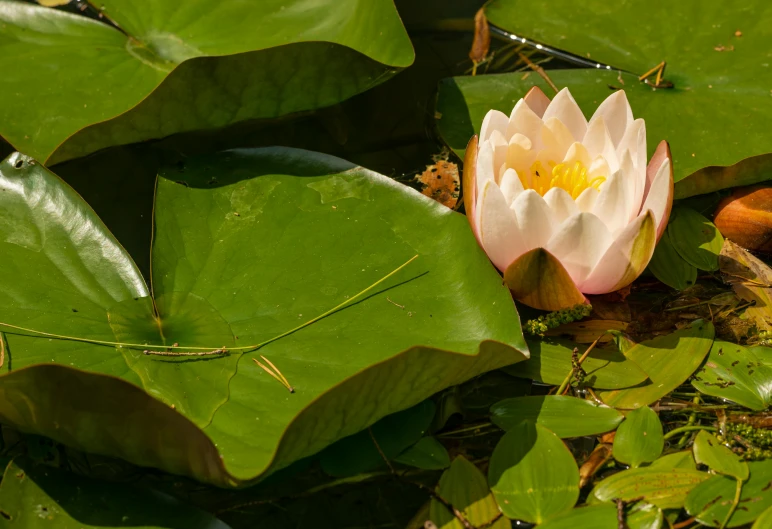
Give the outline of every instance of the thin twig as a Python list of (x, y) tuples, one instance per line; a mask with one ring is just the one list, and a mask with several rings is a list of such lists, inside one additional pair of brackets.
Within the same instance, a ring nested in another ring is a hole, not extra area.
[(526, 55), (519, 51), (518, 55), (522, 61), (526, 63), (530, 68), (538, 73), (549, 85), (557, 94), (559, 91), (557, 87), (554, 83), (549, 77), (544, 69), (531, 61)]
[[(593, 342), (579, 359), (576, 365), (580, 367), (583, 362), (599, 342), (601, 338), (605, 336), (609, 332), (604, 332)], [(571, 371), (564, 380), (558, 390), (556, 394), (561, 395), (566, 391), (575, 372), (573, 366)]]
[(142, 354), (157, 356), (169, 356), (173, 357), (186, 356), (210, 356), (227, 355), (229, 351), (224, 347), (208, 351), (162, 351), (144, 350)]
[(260, 355), (263, 360), (269, 364), (272, 367), (270, 368), (260, 362), (255, 358), (252, 359), (257, 365), (287, 388), (290, 393), (295, 393), (294, 387), (291, 386), (286, 378), (275, 365), (271, 362), (264, 356)]
[(4, 364), (5, 360), (6, 348), (6, 344), (5, 337), (4, 333), (0, 332), (0, 366), (1, 368)]

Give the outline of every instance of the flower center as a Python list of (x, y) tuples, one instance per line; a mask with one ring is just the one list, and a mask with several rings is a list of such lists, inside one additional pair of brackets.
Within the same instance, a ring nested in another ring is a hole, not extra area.
[(544, 167), (541, 161), (536, 160), (531, 167), (527, 174), (519, 177), (525, 189), (533, 189), (542, 196), (554, 187), (562, 188), (575, 200), (585, 189), (592, 188), (598, 190), (606, 178), (602, 176), (598, 176), (588, 181), (587, 176), (588, 170), (580, 160), (572, 163), (564, 163), (556, 164), (550, 161), (547, 165), (551, 166), (551, 170)]

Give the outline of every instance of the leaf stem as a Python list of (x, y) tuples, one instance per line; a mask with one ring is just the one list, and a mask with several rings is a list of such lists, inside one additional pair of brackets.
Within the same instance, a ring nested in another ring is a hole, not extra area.
[(667, 440), (679, 434), (686, 432), (699, 430), (703, 430), (711, 432), (717, 431), (716, 427), (693, 425), (695, 426), (685, 426), (674, 429), (668, 432), (664, 436), (664, 440)]
[(743, 480), (736, 478), (736, 487), (735, 496), (726, 517), (718, 529), (723, 529), (726, 527), (734, 513), (739, 503), (743, 486)]

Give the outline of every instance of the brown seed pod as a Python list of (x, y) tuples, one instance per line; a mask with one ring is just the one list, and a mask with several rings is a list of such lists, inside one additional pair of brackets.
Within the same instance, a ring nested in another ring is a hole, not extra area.
[(714, 222), (724, 237), (747, 249), (765, 252), (772, 252), (772, 186), (751, 186), (736, 189), (731, 196), (727, 197), (720, 202), (715, 214)]

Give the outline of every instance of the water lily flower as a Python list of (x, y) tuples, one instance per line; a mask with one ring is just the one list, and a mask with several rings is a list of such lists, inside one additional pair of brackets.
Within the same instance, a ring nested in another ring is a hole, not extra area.
[(472, 137), (466, 152), (463, 195), (467, 215), (478, 241), (496, 267), (501, 271), (515, 298), (532, 307), (547, 310), (557, 310), (587, 301), (584, 294), (601, 294), (615, 291), (628, 285), (641, 274), (651, 258), (656, 244), (666, 227), (673, 200), (672, 160), (667, 142), (661, 141), (647, 166), (646, 133), (644, 119), (635, 119), (624, 91), (618, 90), (603, 101), (588, 122), (568, 89), (561, 90), (552, 101), (536, 86), (516, 104), (510, 116), (493, 109), (484, 118), (479, 137)]

